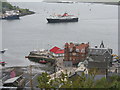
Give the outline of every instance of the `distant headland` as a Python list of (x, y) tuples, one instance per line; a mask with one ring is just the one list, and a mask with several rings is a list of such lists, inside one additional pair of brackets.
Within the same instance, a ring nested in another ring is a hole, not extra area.
[(11, 10), (19, 11), (20, 15), (19, 13), (20, 16), (30, 15), (36, 13), (33, 11), (28, 10), (30, 9), (25, 9), (21, 8), (18, 6), (14, 6), (12, 5), (8, 2), (1, 2), (0, 0), (0, 12), (3, 12), (0, 14), (3, 14), (7, 11), (13, 11)]

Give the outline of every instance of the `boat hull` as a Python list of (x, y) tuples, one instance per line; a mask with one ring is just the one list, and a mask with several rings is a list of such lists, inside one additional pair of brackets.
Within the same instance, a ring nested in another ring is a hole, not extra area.
[(39, 63), (44, 64), (49, 63), (46, 61), (39, 61)]
[(67, 22), (78, 22), (78, 18), (66, 19), (55, 19), (47, 18), (48, 23), (54, 23)]
[(19, 15), (11, 15), (13, 16), (8, 16), (1, 19), (10, 20), (19, 19)]

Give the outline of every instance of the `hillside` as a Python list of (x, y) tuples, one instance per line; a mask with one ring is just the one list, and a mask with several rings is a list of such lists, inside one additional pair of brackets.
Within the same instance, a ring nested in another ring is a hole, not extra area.
[(43, 0), (46, 1), (50, 1), (48, 2), (53, 1), (72, 1), (85, 2), (119, 2), (119, 0)]
[(14, 6), (12, 5), (8, 2), (1, 2), (0, 0), (0, 12), (5, 13), (5, 11), (14, 10), (19, 10), (21, 16), (32, 14), (34, 14), (34, 12), (29, 10), (30, 9), (24, 9), (17, 6)]

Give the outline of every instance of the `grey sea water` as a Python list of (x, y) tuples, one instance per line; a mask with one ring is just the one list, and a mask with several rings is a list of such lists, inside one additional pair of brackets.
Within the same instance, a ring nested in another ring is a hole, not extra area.
[[(63, 48), (66, 41), (67, 42), (76, 42), (74, 43), (90, 42), (90, 46), (100, 45), (101, 41), (103, 40), (106, 47), (114, 48), (113, 49), (114, 53), (117, 54), (118, 52), (118, 6), (112, 5), (99, 4), (81, 3), (67, 4), (59, 3), (55, 3), (35, 2), (15, 2), (11, 4), (24, 8), (28, 8), (36, 12), (35, 14), (26, 16), (20, 18), (20, 20), (12, 20), (10, 21), (6, 20), (2, 20), (2, 43), (3, 47), (1, 48), (6, 48), (9, 50), (4, 54), (2, 55), (2, 59), (7, 62), (7, 66), (23, 66), (35, 63), (31, 62), (27, 59), (25, 59), (25, 56), (29, 54), (29, 52), (35, 49), (39, 50), (44, 48), (47, 49), (51, 48), (53, 46), (57, 46)], [(79, 22), (71, 23), (64, 23), (48, 24), (46, 18), (47, 17), (52, 14), (62, 14), (65, 12), (75, 15), (79, 17)]]

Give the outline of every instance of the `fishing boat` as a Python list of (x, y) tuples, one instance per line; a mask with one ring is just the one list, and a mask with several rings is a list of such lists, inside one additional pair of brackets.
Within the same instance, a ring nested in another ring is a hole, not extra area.
[(78, 22), (78, 17), (77, 17), (73, 15), (68, 15), (68, 13), (64, 13), (63, 15), (57, 15), (51, 16), (47, 18), (46, 18), (48, 22), (49, 23), (53, 23), (66, 22)]

